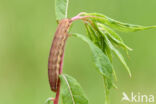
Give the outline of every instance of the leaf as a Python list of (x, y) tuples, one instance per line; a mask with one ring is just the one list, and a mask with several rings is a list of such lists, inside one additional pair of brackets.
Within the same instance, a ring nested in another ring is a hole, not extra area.
[(60, 20), (66, 18), (67, 18), (68, 5), (69, 1), (70, 0), (55, 0), (55, 8), (56, 16), (56, 20)]
[[(122, 53), (121, 55), (120, 52), (113, 46), (111, 42), (108, 38), (109, 37), (107, 37), (109, 33), (106, 31), (99, 30), (101, 29), (95, 24), (94, 27), (97, 32), (98, 30), (99, 35), (102, 35), (105, 40), (105, 42), (108, 46), (115, 54), (116, 56), (117, 54), (117, 56), (120, 60), (121, 62), (124, 66), (128, 72), (130, 77), (131, 77), (131, 72), (128, 66), (125, 61), (123, 55), (122, 57)], [(93, 22), (94, 22), (94, 21), (93, 20)], [(116, 76), (116, 75), (115, 74), (115, 76)]]
[(105, 52), (108, 57), (110, 61), (111, 63), (112, 61), (112, 55), (110, 47), (106, 44), (105, 45)]
[(130, 77), (132, 76), (131, 73), (131, 72), (127, 64), (124, 59), (124, 58), (120, 52), (113, 46), (113, 50), (112, 48), (113, 51), (119, 59), (126, 69), (127, 70)]
[(101, 44), (99, 40), (100, 38), (96, 31), (94, 30), (90, 24), (85, 24), (85, 25), (87, 32), (88, 36), (92, 42), (100, 47), (101, 47)]
[(88, 24), (85, 24), (86, 29), (88, 37), (91, 38), (89, 39), (95, 43), (97, 42), (98, 38), (95, 33), (90, 27)]
[(76, 34), (72, 34), (72, 35), (77, 37), (81, 39), (88, 44), (91, 49), (92, 52), (94, 57), (94, 62), (97, 68), (98, 72), (100, 72), (100, 73), (103, 77), (104, 78), (105, 94), (105, 104), (108, 104), (109, 98), (108, 99), (109, 95), (109, 91), (111, 87), (112, 88), (114, 86), (113, 81), (113, 74), (112, 65), (109, 59), (105, 54), (99, 47), (86, 37), (82, 35), (75, 33)]
[(112, 40), (115, 44), (124, 48), (124, 49), (132, 51), (133, 50), (126, 45), (118, 34), (108, 27), (100, 23), (98, 23), (98, 25), (99, 29), (104, 31), (107, 32), (108, 38)]
[(108, 58), (102, 51), (99, 47), (98, 47), (91, 41), (86, 37), (82, 35), (76, 33), (72, 34), (72, 35), (77, 37), (81, 39), (88, 44), (91, 49), (92, 52), (94, 57), (94, 61), (96, 66), (98, 70), (99, 73), (100, 71), (100, 75), (101, 74), (107, 78), (111, 81), (112, 79), (112, 65)]
[[(88, 36), (96, 45), (98, 45), (100, 44), (97, 42), (101, 41), (97, 38), (98, 36), (96, 35), (100, 35), (94, 30), (94, 28), (88, 24), (85, 24), (87, 30)], [(108, 57), (111, 63), (112, 61), (112, 54), (110, 49), (107, 44), (103, 43), (105, 44), (104, 48), (104, 52)], [(116, 81), (117, 81), (117, 78), (115, 70), (113, 68), (113, 74)], [(116, 88), (115, 84), (112, 85)], [(95, 24), (94, 23), (94, 25), (95, 25)], [(92, 39), (92, 37), (93, 37), (93, 38)], [(94, 39), (94, 37), (95, 37), (95, 38)], [(99, 45), (99, 47), (100, 47), (100, 46)]]
[(60, 75), (61, 85), (61, 90), (62, 100), (63, 104), (88, 104), (88, 101), (84, 94), (82, 89), (79, 84), (75, 79), (68, 75)]
[(156, 28), (156, 26), (145, 26), (130, 24), (121, 22), (110, 18), (102, 14), (98, 13), (83, 13), (83, 15), (92, 16), (89, 18), (91, 18), (97, 21), (98, 22), (105, 24), (119, 31), (126, 32), (133, 32), (143, 30), (149, 29)]
[(100, 32), (102, 32), (104, 37), (105, 37), (106, 41), (106, 42), (109, 46), (110, 48), (115, 54), (119, 59), (124, 66), (128, 72), (130, 77), (131, 77), (131, 72), (128, 66), (125, 61), (123, 56), (122, 55), (112, 44), (108, 38), (107, 35), (104, 34), (108, 34), (102, 31)]
[[(85, 24), (87, 29), (88, 36), (95, 44), (99, 46), (97, 47), (101, 47), (101, 49), (106, 55), (106, 57), (107, 55), (111, 63), (112, 61), (112, 57), (110, 49), (105, 43), (103, 39), (102, 38), (98, 33), (93, 27), (94, 26), (90, 26), (90, 24)], [(93, 22), (92, 25), (95, 25)], [(94, 37), (92, 38), (89, 37)]]
[[(100, 43), (100, 39), (98, 38), (97, 37), (100, 37), (97, 35), (101, 35), (102, 34), (98, 32), (100, 31), (96, 29), (98, 29), (96, 24), (93, 22), (92, 24), (93, 26), (88, 25), (90, 24), (85, 24), (85, 25), (87, 29), (88, 37), (96, 37), (96, 38), (92, 39), (92, 38), (91, 39), (94, 43), (100, 47), (102, 47), (99, 45), (102, 45), (98, 43)], [(112, 54), (109, 46), (105, 43), (102, 44), (104, 44), (104, 48), (103, 46), (101, 50), (108, 56), (108, 57), (111, 63), (112, 61)], [(116, 81), (117, 79), (117, 77), (114, 69), (113, 68), (113, 74)], [(114, 84), (113, 84), (114, 86), (116, 85)], [(102, 36), (101, 38), (103, 38)]]

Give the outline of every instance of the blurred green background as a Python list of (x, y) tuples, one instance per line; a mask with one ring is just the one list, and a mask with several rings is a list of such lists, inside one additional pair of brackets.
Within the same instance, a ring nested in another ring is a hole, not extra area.
[[(57, 25), (55, 19), (54, 4), (54, 0), (0, 0), (0, 104), (43, 104), (46, 99), (51, 96), (56, 96), (50, 90), (47, 73), (47, 69), (49, 50), (51, 46), (52, 38), (55, 32)], [(123, 91), (129, 94), (133, 92), (137, 94), (139, 92), (147, 95), (152, 94), (156, 96), (156, 85), (155, 81), (156, 77), (156, 29), (144, 31), (133, 33), (125, 33), (121, 35), (125, 41), (133, 50), (132, 52), (129, 52), (129, 57), (125, 56), (127, 62), (132, 72), (132, 78), (130, 79), (127, 73), (121, 63), (114, 57), (113, 63), (115, 67), (118, 77), (118, 89), (112, 89), (110, 94), (112, 104), (124, 104), (121, 100)], [(152, 25), (156, 24), (156, 0), (70, 0), (69, 9), (69, 17), (75, 16), (77, 13), (85, 11), (86, 12), (99, 12), (104, 14), (110, 17), (121, 21), (135, 24), (146, 25)], [(79, 81), (88, 97), (91, 104), (103, 104), (104, 100), (103, 81), (100, 75), (96, 71), (92, 61), (92, 54), (90, 50), (86, 44), (80, 40), (73, 37), (70, 37), (67, 42), (65, 54), (64, 65), (64, 73), (69, 74), (74, 77)], [(84, 30), (81, 20), (74, 23), (72, 31), (81, 33), (85, 34), (85, 28)]]

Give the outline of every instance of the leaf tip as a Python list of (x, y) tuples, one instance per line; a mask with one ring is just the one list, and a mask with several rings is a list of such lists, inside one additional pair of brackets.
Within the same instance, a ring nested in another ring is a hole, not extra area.
[(128, 66), (126, 68), (128, 72), (130, 79), (132, 76), (131, 72)]
[(129, 77), (132, 78), (132, 75), (130, 71), (129, 73)]
[(133, 49), (129, 47), (128, 48), (129, 51), (133, 51)]

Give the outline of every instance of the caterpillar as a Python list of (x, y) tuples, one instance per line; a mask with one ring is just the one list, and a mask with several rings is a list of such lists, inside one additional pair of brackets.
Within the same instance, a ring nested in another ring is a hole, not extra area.
[(59, 73), (60, 75), (62, 68), (61, 70), (63, 58), (64, 56), (63, 57), (64, 53), (64, 49), (66, 41), (68, 37), (68, 33), (69, 27), (70, 27), (72, 22), (71, 19), (63, 19), (61, 20), (60, 20), (54, 36), (53, 42), (52, 43), (49, 55), (48, 64), (48, 75), (50, 86), (52, 91), (56, 92), (57, 90), (57, 88), (59, 80)]

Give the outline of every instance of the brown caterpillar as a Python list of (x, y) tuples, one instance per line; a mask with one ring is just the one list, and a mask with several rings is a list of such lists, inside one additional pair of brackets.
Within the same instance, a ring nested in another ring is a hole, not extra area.
[(55, 33), (55, 34), (52, 44), (50, 51), (48, 62), (48, 74), (50, 86), (52, 91), (56, 92), (57, 90), (58, 83), (59, 79), (59, 73), (60, 75), (62, 68), (61, 70), (62, 65), (64, 50), (65, 44), (68, 37), (68, 31), (72, 21), (70, 20), (72, 19), (63, 19), (59, 21), (59, 24)]

